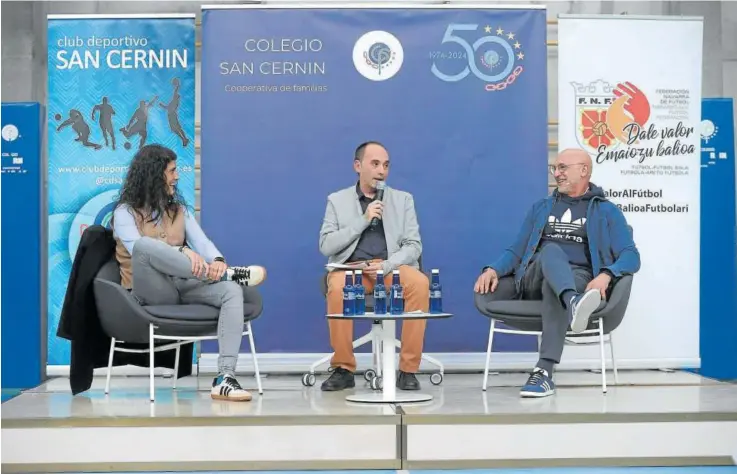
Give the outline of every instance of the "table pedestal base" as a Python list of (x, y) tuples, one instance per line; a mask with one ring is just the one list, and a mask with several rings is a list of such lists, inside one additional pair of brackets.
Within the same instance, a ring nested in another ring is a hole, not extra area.
[(345, 398), (348, 402), (375, 404), (400, 403), (415, 403), (431, 401), (433, 397), (432, 395), (421, 393), (397, 393), (392, 397), (386, 397), (384, 393), (363, 393), (350, 395)]
[[(432, 395), (410, 391), (403, 391), (403, 393), (397, 393), (396, 381), (397, 377), (395, 337), (396, 331), (396, 319), (408, 319), (412, 317), (427, 316), (423, 319), (446, 317), (451, 315), (444, 313), (435, 315), (424, 313), (409, 313), (401, 315), (361, 315), (361, 318), (381, 321), (380, 327), (378, 331), (382, 346), (381, 357), (381, 377), (379, 381), (371, 380), (372, 389), (381, 386), (381, 393), (355, 394), (346, 397), (346, 401), (356, 403), (379, 404), (414, 403), (428, 402), (433, 399)], [(350, 316), (334, 315), (327, 315), (332, 319), (342, 319), (351, 318)], [(384, 383), (373, 383), (382, 381)], [(357, 316), (352, 319), (359, 319)]]

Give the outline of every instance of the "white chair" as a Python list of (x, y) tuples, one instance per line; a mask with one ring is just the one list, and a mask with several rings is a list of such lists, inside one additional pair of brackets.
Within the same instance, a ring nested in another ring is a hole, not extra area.
[[(154, 402), (154, 353), (168, 350), (176, 349), (173, 388), (176, 388), (180, 349), (182, 345), (200, 341), (217, 339), (217, 331), (219, 310), (213, 306), (185, 304), (141, 306), (131, 294), (120, 285), (120, 274), (119, 265), (114, 256), (98, 272), (93, 282), (95, 301), (101, 326), (111, 340), (106, 379), (105, 394), (109, 393), (114, 352), (149, 353), (149, 370), (150, 400)], [(244, 304), (244, 336), (248, 335), (259, 395), (263, 393), (262, 385), (253, 335), (252, 322), (261, 315), (263, 307), (260, 301), (258, 304)], [(148, 344), (148, 348), (136, 349), (122, 347), (125, 343), (138, 344)], [(156, 341), (173, 341), (167, 344), (156, 346)]]
[[(382, 344), (380, 334), (381, 321), (373, 321), (370, 332), (356, 340), (352, 344), (354, 349), (365, 345), (371, 342), (372, 354), (372, 367), (368, 369), (364, 372), (364, 378), (374, 390), (380, 390), (381, 364)], [(323, 357), (311, 365), (309, 372), (303, 374), (302, 380), (303, 386), (313, 386), (316, 381), (315, 371), (322, 365), (329, 363), (332, 357), (332, 354)], [(439, 385), (443, 382), (444, 368), (442, 363), (429, 355), (423, 354), (421, 358), (439, 368), (438, 372), (431, 373), (430, 380), (433, 385)], [(373, 307), (369, 304), (367, 295), (367, 312), (373, 311)], [(395, 344), (397, 348), (401, 348), (401, 341), (395, 338)]]
[[(483, 307), (479, 306), (477, 298), (477, 309), (491, 320), (482, 388), (485, 392), (487, 388), (494, 334), (499, 333), (527, 335), (537, 335), (539, 340), (542, 328), (542, 320), (541, 315), (542, 301), (518, 300), (502, 300), (489, 303)], [(577, 344), (575, 340), (582, 337), (589, 337), (597, 335), (600, 348), (602, 383), (602, 390), (605, 394), (607, 390), (606, 379), (606, 367), (605, 344), (609, 344), (615, 384), (618, 384), (618, 375), (612, 333), (621, 323), (624, 317), (631, 292), (632, 276), (626, 275), (619, 279), (613, 287), (608, 301), (599, 308), (591, 317), (588, 328), (580, 333), (567, 332), (567, 342)], [(498, 327), (496, 323), (502, 323), (510, 328)]]
[[(149, 371), (150, 399), (153, 403), (155, 399), (154, 392), (154, 354), (158, 352), (175, 349), (175, 365), (172, 380), (172, 389), (176, 389), (177, 385), (177, 376), (179, 367), (180, 351), (181, 346), (190, 343), (196, 343), (206, 340), (217, 340), (217, 334), (205, 336), (194, 336), (190, 337), (161, 335), (154, 332), (158, 327), (151, 323), (149, 325), (149, 348), (145, 349), (134, 349), (122, 347), (126, 341), (119, 341), (112, 336), (106, 373), (105, 395), (109, 394), (111, 377), (113, 365), (114, 352), (135, 353), (149, 353)], [(245, 322), (246, 330), (242, 333), (243, 337), (248, 335), (257, 384), (258, 393), (263, 396), (263, 391), (260, 374), (252, 331), (251, 321)], [(174, 341), (168, 344), (156, 346), (155, 340), (163, 340)]]
[[(381, 321), (372, 321), (371, 331), (354, 341), (352, 345), (354, 349), (365, 345), (371, 342), (372, 354), (372, 367), (368, 369), (364, 372), (364, 379), (369, 382), (372, 389), (376, 390), (380, 390), (381, 364), (382, 345), (380, 333)], [(315, 371), (321, 366), (330, 362), (332, 354), (320, 358), (310, 366), (309, 372), (303, 374), (302, 383), (305, 386), (313, 386), (316, 381)], [(426, 354), (422, 354), (422, 359), (435, 366), (440, 370), (431, 374), (430, 380), (433, 385), (439, 385), (442, 383), (444, 374), (444, 367), (442, 363), (436, 359)], [(373, 312), (373, 294), (367, 294), (365, 299), (367, 312)], [(327, 274), (321, 278), (321, 287), (323, 296), (327, 296)], [(401, 341), (395, 338), (395, 343), (396, 347), (401, 349)], [(421, 267), (421, 258), (419, 263)]]

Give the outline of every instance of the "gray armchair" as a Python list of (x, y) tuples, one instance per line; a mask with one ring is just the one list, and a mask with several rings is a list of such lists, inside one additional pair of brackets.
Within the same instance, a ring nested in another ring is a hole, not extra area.
[[(480, 299), (476, 297), (476, 307), (484, 315), (490, 318), (490, 328), (482, 390), (486, 390), (487, 386), (494, 333), (499, 333), (533, 335), (540, 335), (542, 330), (542, 301), (520, 300), (504, 300), (488, 302), (485, 306), (480, 304)], [(598, 335), (598, 342), (600, 346), (600, 351), (602, 378), (602, 391), (606, 393), (606, 377), (605, 342), (609, 343), (615, 383), (618, 383), (618, 376), (612, 334), (615, 329), (619, 326), (624, 318), (631, 291), (633, 275), (626, 275), (615, 281), (607, 301), (603, 301), (591, 317), (587, 329), (581, 333), (568, 332), (567, 339), (573, 341), (578, 338)], [(497, 321), (514, 329), (496, 326)]]
[[(118, 263), (114, 256), (98, 270), (93, 286), (94, 297), (100, 323), (106, 334), (111, 337), (111, 343), (108, 362), (105, 393), (109, 393), (110, 381), (114, 352), (149, 352), (150, 401), (154, 402), (154, 352), (176, 349), (176, 363), (173, 380), (173, 388), (176, 388), (180, 346), (198, 341), (217, 339), (217, 330), (219, 309), (208, 305), (160, 305), (144, 306), (138, 303), (131, 293), (121, 286), (120, 269)], [(244, 336), (248, 334), (259, 394), (263, 394), (255, 347), (251, 322), (261, 315), (263, 306), (259, 300), (258, 304), (244, 304)], [(124, 343), (148, 344), (148, 349), (132, 349), (117, 346)], [(156, 341), (170, 341), (161, 345), (156, 345)]]
[[(370, 385), (372, 389), (380, 390), (381, 364), (381, 338), (379, 330), (381, 324), (381, 320), (373, 320), (370, 332), (356, 340), (352, 344), (354, 349), (370, 343), (372, 347), (372, 368), (367, 369), (364, 373), (364, 378)], [(315, 372), (318, 367), (329, 362), (332, 356), (332, 354), (323, 357), (311, 365), (309, 372), (303, 374), (302, 380), (303, 386), (313, 386), (316, 381)], [(439, 368), (439, 371), (432, 374), (430, 380), (432, 384), (437, 385), (442, 383), (444, 371), (444, 367), (442, 363), (429, 355), (423, 354), (422, 359)], [(365, 294), (366, 313), (374, 312), (374, 303), (373, 292)], [(327, 281), (328, 271), (321, 276), (320, 284), (322, 294), (325, 298), (327, 294)], [(395, 346), (401, 349), (401, 341), (395, 338)], [(422, 255), (418, 260), (420, 271), (422, 271)]]

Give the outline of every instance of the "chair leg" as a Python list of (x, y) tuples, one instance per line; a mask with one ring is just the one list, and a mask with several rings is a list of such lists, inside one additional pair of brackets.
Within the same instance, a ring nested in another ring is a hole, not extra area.
[(154, 354), (155, 356), (154, 347), (154, 328), (153, 324), (149, 324), (149, 366), (150, 397), (150, 401), (153, 402), (154, 400)]
[(603, 323), (601, 319), (599, 319), (599, 339), (601, 364), (602, 382), (602, 387), (603, 393), (607, 393), (606, 380), (606, 366), (605, 351), (604, 347), (605, 343), (604, 336)]
[[(442, 363), (438, 360), (424, 353), (420, 355), (422, 360), (434, 365), (434, 366), (438, 367), (440, 373), (443, 374), (444, 372), (444, 367)], [(396, 348), (401, 350), (402, 344), (400, 339), (395, 339), (394, 343)]]
[(483, 379), (482, 391), (486, 391), (487, 389), (488, 380), (490, 365), (490, 360), (493, 340), (495, 324), (495, 320), (493, 318), (491, 319), (490, 328), (487, 349), (485, 368)]
[(115, 338), (111, 338), (111, 342), (108, 361), (105, 389), (105, 395), (109, 394), (112, 366), (115, 348)]
[(310, 374), (314, 374), (317, 368), (318, 367), (330, 361), (332, 357), (332, 353), (328, 355), (323, 357), (311, 365), (309, 371)]
[(201, 347), (201, 344), (199, 341), (195, 342), (196, 360), (196, 377), (199, 378), (200, 370)]
[(611, 332), (610, 331), (609, 337), (609, 341), (611, 357), (613, 369), (615, 385), (619, 385), (617, 364), (616, 360), (614, 347), (613, 336)]
[(257, 357), (253, 335), (253, 331), (252, 326), (250, 321), (246, 323), (248, 330), (248, 334), (251, 352), (257, 384), (258, 391), (260, 395), (263, 395), (263, 391)]
[(433, 357), (426, 354), (422, 354), (421, 359), (425, 360), (431, 364), (436, 365), (434, 366), (438, 367), (438, 371), (440, 374), (444, 374), (444, 367), (443, 363)]
[(376, 326), (372, 326), (371, 334), (372, 334), (372, 367), (376, 375), (380, 377), (381, 375), (381, 343), (380, 332), (375, 329), (379, 327), (378, 325)]
[(173, 379), (173, 383), (172, 388), (175, 389), (177, 388), (177, 382), (179, 365), (180, 353), (180, 347), (182, 347), (178, 345), (175, 350), (175, 361)]
[(352, 347), (355, 349), (361, 347), (366, 344), (370, 342), (372, 342), (373, 337), (373, 333), (369, 333), (365, 335), (356, 340), (352, 343)]

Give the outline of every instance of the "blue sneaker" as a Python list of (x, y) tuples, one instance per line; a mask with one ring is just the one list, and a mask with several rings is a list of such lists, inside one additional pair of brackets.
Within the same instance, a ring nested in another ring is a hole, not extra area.
[(588, 326), (590, 317), (599, 306), (601, 302), (601, 295), (599, 290), (591, 289), (582, 294), (578, 294), (572, 298), (568, 305), (568, 313), (571, 330), (575, 333), (579, 333), (585, 330)]
[(555, 394), (555, 384), (546, 370), (539, 368), (535, 368), (528, 379), (525, 385), (521, 390), (521, 396), (524, 398), (539, 398), (549, 396)]

